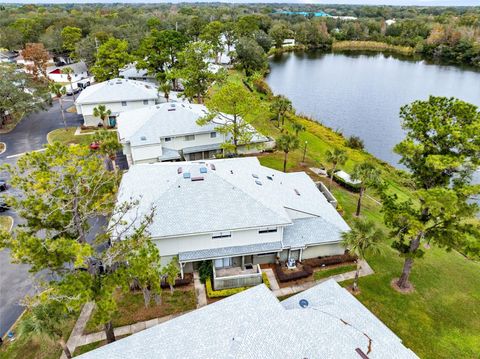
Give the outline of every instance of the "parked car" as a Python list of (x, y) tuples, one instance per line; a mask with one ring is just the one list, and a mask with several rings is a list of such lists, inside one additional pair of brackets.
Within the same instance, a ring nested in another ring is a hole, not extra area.
[(4, 180), (1, 180), (0, 178), (0, 192), (2, 191), (6, 191), (8, 187), (7, 184), (8, 183)]
[(66, 90), (66, 94), (69, 96), (71, 96), (71, 95), (79, 93), (81, 90), (81, 88), (79, 87), (73, 88), (73, 92), (71, 86), (67, 86)]
[(10, 207), (6, 202), (0, 201), (0, 212), (4, 212), (10, 209)]
[(89, 81), (78, 82), (77, 85), (79, 88), (83, 89), (91, 85), (90, 81), (88, 80)]

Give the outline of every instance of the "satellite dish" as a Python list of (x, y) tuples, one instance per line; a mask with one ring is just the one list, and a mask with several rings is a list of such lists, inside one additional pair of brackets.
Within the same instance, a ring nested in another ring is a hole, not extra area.
[(309, 303), (306, 299), (301, 299), (299, 302), (300, 307), (304, 308), (308, 307)]

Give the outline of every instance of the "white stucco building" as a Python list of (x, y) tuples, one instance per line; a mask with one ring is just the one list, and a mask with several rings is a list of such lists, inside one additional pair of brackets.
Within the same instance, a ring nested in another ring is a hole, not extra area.
[(66, 86), (70, 86), (69, 83), (68, 74), (63, 72), (66, 68), (70, 68), (74, 71), (70, 75), (73, 88), (78, 88), (78, 81), (90, 78), (86, 64), (82, 61), (79, 62), (60, 66), (52, 66), (47, 68), (47, 75), (50, 80), (56, 82), (67, 84)]
[[(191, 160), (198, 160), (211, 158), (222, 151), (221, 146), (227, 139), (217, 129), (223, 125), (222, 119), (218, 118), (215, 122), (201, 126), (197, 124), (197, 120), (209, 113), (204, 105), (184, 103), (176, 103), (170, 102), (121, 113), (117, 119), (118, 135), (129, 165), (144, 163), (152, 163), (166, 161)], [(273, 141), (259, 134), (251, 126), (252, 138), (248, 146), (240, 146), (239, 153), (259, 152), (263, 148), (273, 145)]]
[[(217, 288), (235, 286), (234, 277), (240, 274), (250, 284), (261, 283), (260, 263), (274, 263), (278, 255), (280, 260), (309, 258), (342, 254), (346, 251), (342, 244), (341, 233), (349, 230), (349, 226), (327, 200), (305, 172), (284, 173), (260, 165), (256, 156), (231, 159), (211, 160), (196, 162), (173, 162), (134, 165), (123, 176), (118, 195), (118, 204), (139, 199), (139, 207), (126, 214), (123, 219), (129, 224), (142, 218), (155, 208), (153, 221), (148, 230), (159, 250), (164, 264), (168, 263), (174, 256), (178, 256), (183, 273), (193, 271), (201, 261), (212, 260), (214, 264), (214, 283)], [(117, 232), (123, 234), (123, 224)]]
[(156, 87), (152, 84), (139, 81), (117, 78), (89, 86), (80, 93), (75, 103), (77, 112), (83, 115), (85, 126), (96, 126), (102, 122), (100, 118), (96, 118), (93, 114), (94, 108), (100, 105), (105, 105), (111, 112), (110, 125), (115, 125), (117, 116), (124, 111), (136, 109), (155, 105), (158, 101), (158, 92)]

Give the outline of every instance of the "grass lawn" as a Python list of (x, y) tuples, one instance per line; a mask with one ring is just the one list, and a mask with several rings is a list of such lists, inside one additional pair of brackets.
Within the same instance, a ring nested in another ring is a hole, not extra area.
[[(5, 339), (5, 343), (0, 348), (0, 359), (58, 359), (62, 352), (61, 347), (56, 343), (48, 339), (40, 337), (34, 335), (20, 336), (16, 333), (16, 338), (12, 343)], [(67, 340), (71, 332), (76, 321), (77, 316), (73, 315), (65, 323), (62, 330), (65, 340)], [(13, 328), (13, 332), (17, 333), (16, 328)], [(24, 315), (27, 316), (28, 312)]]
[[(107, 344), (106, 340), (105, 340), (85, 345), (77, 347), (73, 353), (73, 356), (76, 357), (93, 350), (101, 347)], [(116, 336), (116, 340), (118, 340), (129, 336), (130, 335), (126, 335), (122, 336)]]
[(332, 276), (349, 272), (356, 270), (356, 264), (352, 265), (341, 266), (329, 269), (322, 269), (315, 272), (313, 276), (314, 280), (318, 280)]
[(9, 231), (11, 227), (13, 222), (13, 218), (9, 216), (5, 216), (3, 215), (1, 216), (0, 217), (0, 230)]
[(74, 134), (77, 128), (73, 127), (68, 127), (67, 129), (61, 128), (54, 130), (48, 133), (47, 138), (48, 143), (60, 142), (66, 144), (78, 144), (89, 145), (92, 141), (92, 137), (89, 135), (81, 135), (75, 136)]
[[(186, 290), (176, 289), (172, 296), (169, 290), (162, 290), (162, 304), (157, 306), (153, 303), (148, 309), (144, 307), (143, 295), (140, 293), (130, 293), (117, 296), (117, 301), (118, 309), (113, 318), (114, 327), (118, 327), (155, 318), (192, 310), (196, 308), (196, 298), (194, 289)], [(90, 318), (85, 329), (85, 334), (104, 330), (102, 326), (96, 326)]]

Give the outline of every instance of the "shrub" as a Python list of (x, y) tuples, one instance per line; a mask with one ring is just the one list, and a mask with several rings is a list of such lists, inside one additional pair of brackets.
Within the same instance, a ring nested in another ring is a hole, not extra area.
[(309, 266), (314, 268), (323, 266), (334, 265), (342, 263), (354, 262), (359, 258), (355, 255), (352, 255), (348, 253), (341, 255), (339, 255), (322, 257), (307, 259), (303, 260), (303, 263), (307, 264)]
[(219, 290), (215, 290), (213, 289), (210, 277), (208, 277), (205, 282), (207, 294), (208, 297), (211, 298), (227, 297), (241, 292), (249, 288), (250, 287), (242, 287), (225, 289)]
[(301, 279), (301, 278), (305, 278), (311, 275), (312, 275), (313, 271), (312, 267), (306, 264), (303, 264), (303, 270), (289, 273), (285, 273), (282, 269), (281, 265), (276, 265), (275, 269), (278, 280), (283, 283), (284, 282)]
[(270, 289), (271, 289), (270, 282), (266, 273), (267, 272), (262, 272), (262, 279), (264, 284)]
[(360, 137), (356, 136), (350, 136), (346, 141), (345, 145), (350, 148), (359, 150), (363, 150), (364, 148), (364, 143), (362, 139)]
[(206, 261), (202, 261), (199, 266), (199, 271), (200, 279), (201, 283), (206, 283), (207, 278), (209, 278), (213, 276), (213, 266), (212, 261), (208, 261), (210, 260)]
[[(186, 276), (188, 277), (184, 277), (184, 279), (178, 278), (175, 281), (174, 287), (178, 287), (185, 286), (191, 283), (191, 279), (193, 278)], [(161, 283), (161, 288), (166, 289), (166, 288), (170, 288), (168, 283), (167, 283), (165, 278), (162, 278)]]

